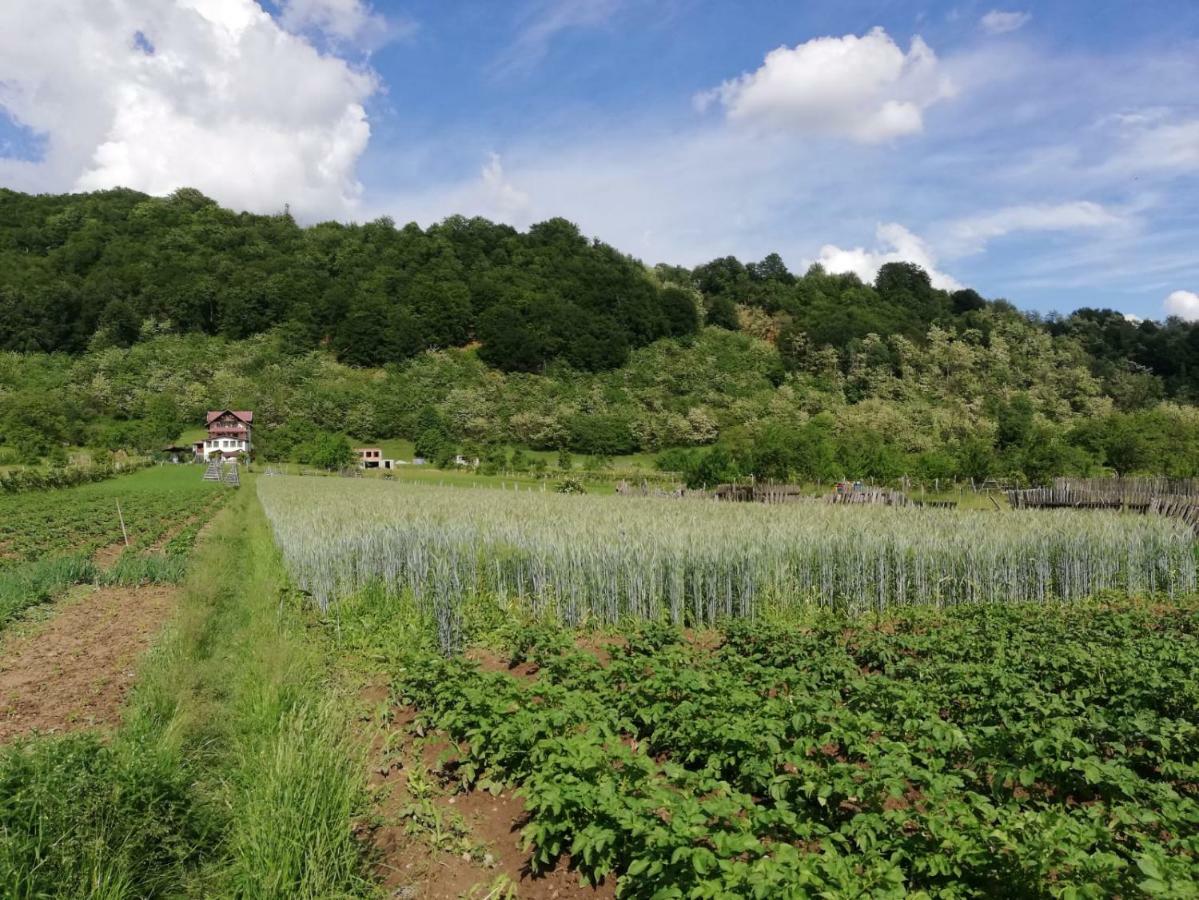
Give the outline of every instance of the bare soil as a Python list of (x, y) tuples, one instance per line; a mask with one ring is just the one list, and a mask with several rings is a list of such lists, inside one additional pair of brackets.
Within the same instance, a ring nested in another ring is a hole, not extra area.
[[(375, 735), (371, 743), (369, 782), (374, 792), (373, 825), (361, 828), (360, 837), (369, 843), (374, 859), (374, 870), (388, 897), (410, 900), (445, 900), (488, 895), (488, 889), (506, 883), (518, 897), (533, 900), (605, 900), (616, 895), (612, 878), (595, 888), (584, 884), (565, 857), (552, 871), (536, 876), (529, 868), (530, 854), (524, 850), (520, 832), (528, 819), (522, 800), (508, 787), (496, 796), (485, 790), (463, 791), (443, 764), (444, 758), (455, 756), (453, 744), (440, 734), (421, 738), (412, 730), (417, 711), (408, 707), (394, 707), (391, 721)], [(461, 822), (468, 833), (452, 842), (453, 848), (438, 847), (435, 836), (417, 825), (408, 814), (416, 801), (408, 784), (418, 766), (421, 780), (433, 786), (428, 798), (443, 823)], [(377, 710), (389, 700), (386, 685), (375, 683), (359, 693), (367, 709)], [(517, 672), (503, 668), (523, 680), (535, 678), (535, 673)], [(481, 659), (489, 668), (500, 660)]]
[(480, 647), (473, 647), (466, 650), (464, 657), (478, 663), (482, 671), (504, 674), (526, 684), (536, 681), (539, 668), (537, 664), (528, 661), (517, 664), (512, 663), (509, 658), (492, 650)]
[(93, 589), (77, 600), (60, 603), (54, 615), (25, 633), (6, 636), (0, 643), (0, 743), (33, 732), (56, 733), (117, 724), (121, 707), (134, 679), (138, 658), (147, 650), (176, 605), (179, 589), (173, 586), (152, 585), (133, 588), (121, 587)]
[(101, 569), (107, 569), (114, 565), (126, 549), (127, 545), (121, 540), (97, 549), (93, 554), (92, 559), (94, 564)]

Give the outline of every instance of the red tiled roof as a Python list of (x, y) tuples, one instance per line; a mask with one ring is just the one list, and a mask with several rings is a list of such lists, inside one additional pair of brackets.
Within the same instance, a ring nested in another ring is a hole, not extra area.
[(206, 424), (210, 424), (215, 420), (227, 412), (231, 413), (239, 419), (248, 424), (252, 422), (253, 418), (253, 411), (216, 410), (214, 411), (208, 411), (207, 415)]

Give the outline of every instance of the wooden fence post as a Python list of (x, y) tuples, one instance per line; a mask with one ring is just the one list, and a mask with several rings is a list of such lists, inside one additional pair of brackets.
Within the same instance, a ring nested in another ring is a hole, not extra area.
[(129, 547), (129, 542), (126, 527), (120, 505), (119, 499), (117, 499), (116, 503), (124, 540), (125, 547)]

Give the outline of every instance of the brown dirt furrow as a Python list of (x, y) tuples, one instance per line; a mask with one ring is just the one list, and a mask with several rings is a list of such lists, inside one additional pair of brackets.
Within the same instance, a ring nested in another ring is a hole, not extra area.
[[(439, 762), (453, 746), (443, 735), (434, 734), (420, 740), (412, 732), (415, 709), (393, 706), (391, 723), (371, 738), (369, 782), (374, 796), (373, 815), (378, 824), (360, 829), (359, 836), (368, 845), (376, 875), (387, 897), (409, 900), (453, 900), (491, 895), (491, 890), (505, 885), (512, 893), (496, 890), (494, 896), (514, 896), (523, 900), (608, 900), (614, 896), (614, 878), (595, 888), (583, 885), (565, 857), (553, 871), (537, 876), (529, 871), (529, 853), (524, 849), (520, 831), (527, 820), (523, 801), (507, 788), (496, 797), (484, 790), (461, 792), (441, 770)], [(405, 813), (417, 802), (408, 786), (417, 766), (423, 782), (436, 785), (430, 800), (447, 827), (452, 821), (460, 821), (470, 833), (455, 850), (436, 846), (427, 833), (412, 828)], [(369, 711), (388, 703), (387, 685), (376, 682), (362, 689), (358, 695)], [(466, 844), (483, 853), (484, 857), (461, 852)]]
[(146, 651), (175, 607), (179, 590), (176, 586), (152, 585), (134, 588), (120, 587), (95, 589), (76, 601), (64, 603), (41, 627), (0, 641), (0, 743), (31, 732), (56, 733), (116, 724), (124, 698), (132, 686), (139, 657)]
[(92, 558), (94, 564), (102, 569), (107, 569), (114, 565), (126, 549), (127, 545), (126, 545), (123, 540), (101, 547), (94, 552)]

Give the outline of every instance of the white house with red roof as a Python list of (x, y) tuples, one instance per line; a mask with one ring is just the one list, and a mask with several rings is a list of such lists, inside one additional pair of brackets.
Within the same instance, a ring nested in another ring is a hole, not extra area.
[(224, 458), (241, 457), (248, 457), (252, 450), (253, 411), (217, 410), (207, 412), (206, 423), (208, 434), (206, 440), (194, 442), (193, 448), (195, 455), (204, 459), (208, 459), (219, 455)]

